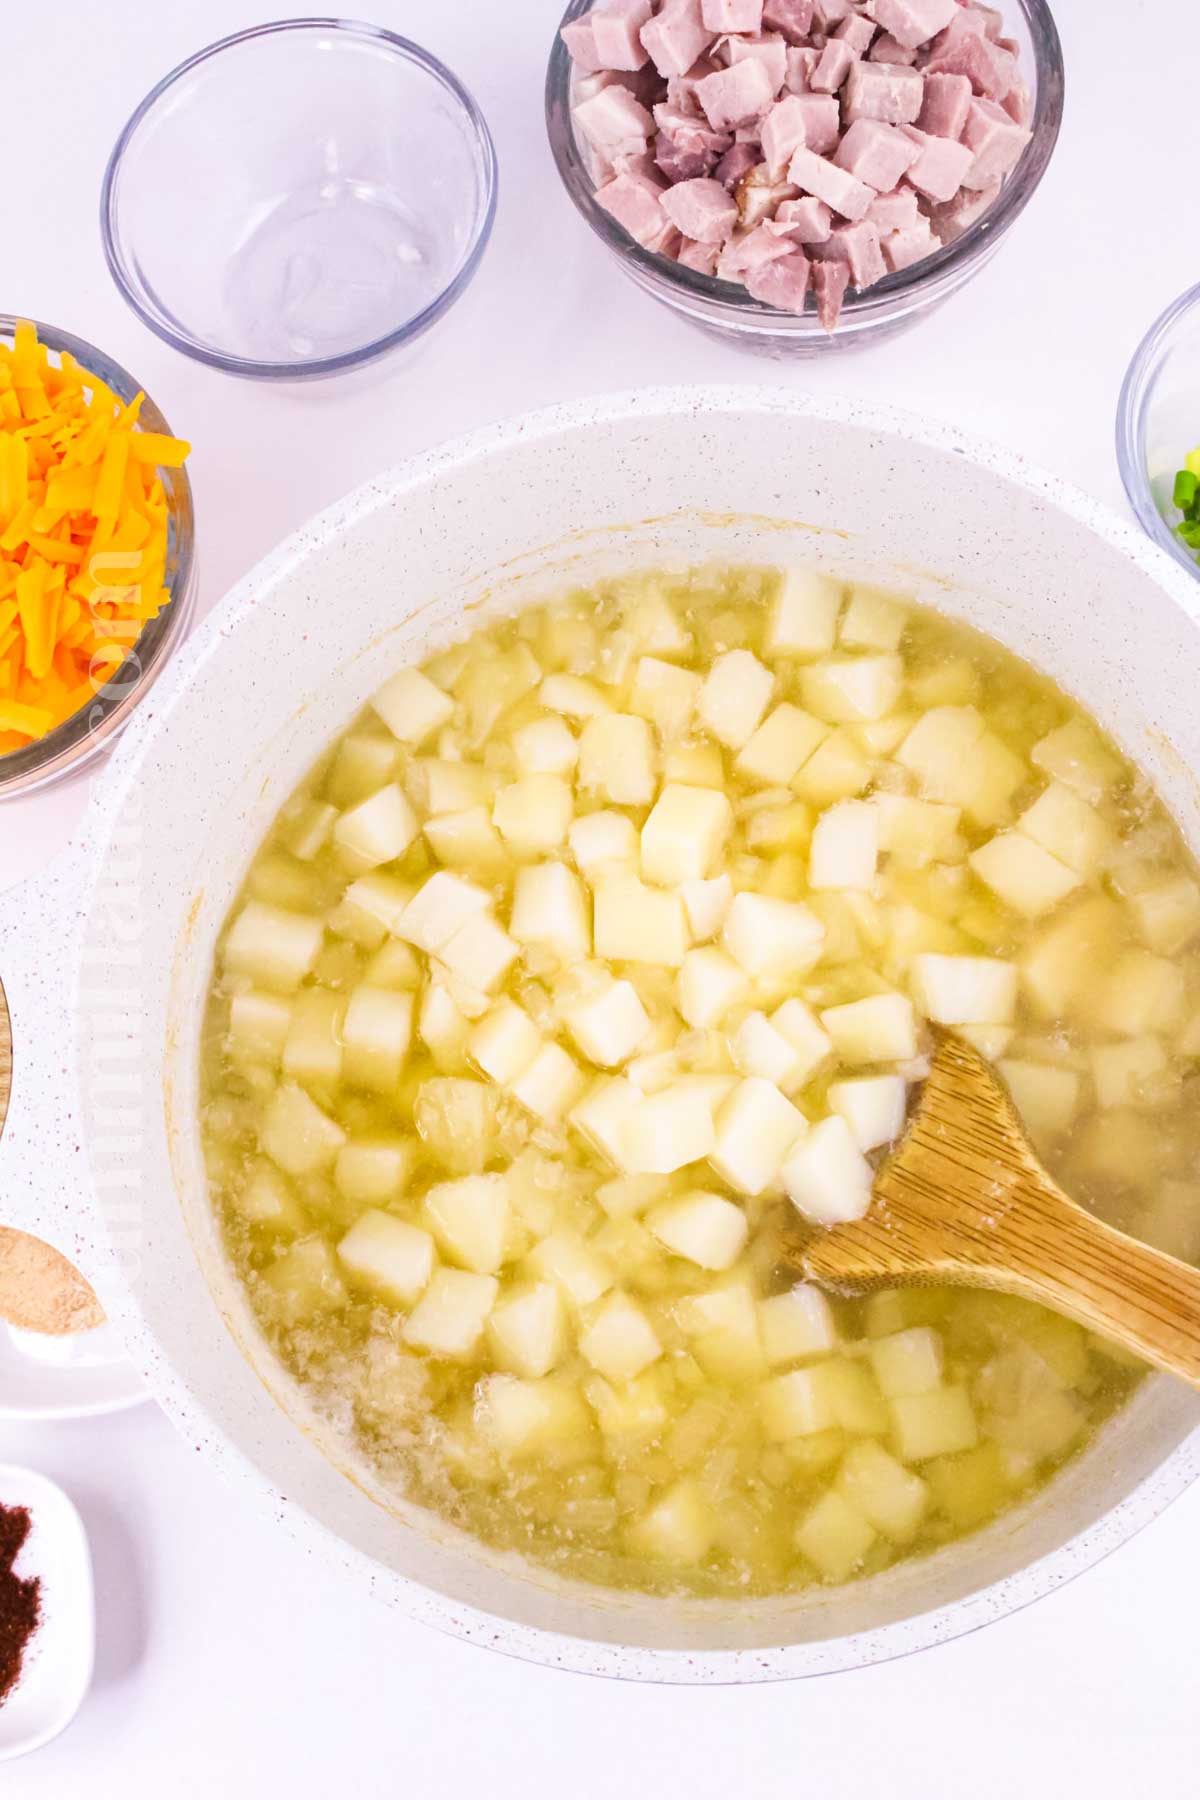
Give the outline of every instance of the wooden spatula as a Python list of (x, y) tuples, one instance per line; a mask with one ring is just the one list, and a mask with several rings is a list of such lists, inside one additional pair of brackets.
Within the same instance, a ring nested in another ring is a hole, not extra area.
[(786, 1256), (810, 1278), (837, 1290), (865, 1291), (875, 1287), (941, 1283), (998, 1289), (1039, 1302), (1114, 1340), (1148, 1362), (1200, 1387), (1200, 1271), (1099, 1221), (1062, 1192), (1033, 1154), (1011, 1100), (982, 1057), (964, 1039), (940, 1030), (933, 1061), (903, 1138), (876, 1175), (871, 1210), (863, 1219), (798, 1239), (788, 1233)]

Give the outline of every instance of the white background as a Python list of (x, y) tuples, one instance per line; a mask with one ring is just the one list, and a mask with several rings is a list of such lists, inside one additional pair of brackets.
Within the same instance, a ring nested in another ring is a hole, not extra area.
[[(1112, 1561), (1031, 1610), (954, 1645), (867, 1672), (759, 1689), (691, 1691), (609, 1684), (520, 1666), (408, 1624), (314, 1565), (226, 1488), (150, 1406), (115, 1421), (31, 1428), (0, 1425), (0, 1460), (25, 1461), (60, 1480), (81, 1506), (92, 1537), (98, 1584), (99, 1640), (96, 1685), (74, 1727), (54, 1745), (3, 1771), (2, 1791), (21, 1800), (149, 1800), (268, 1794), (314, 1800), (335, 1796), (581, 1796), (830, 1795), (845, 1800), (1126, 1798), (1151, 1783), (1161, 1795), (1196, 1792), (1199, 1739), (1195, 1658), (1200, 1491), (1192, 1494)], [(879, 397), (989, 434), (1121, 506), (1111, 438), (1121, 374), (1146, 324), (1195, 274), (1197, 36), (1192, 0), (1058, 0), (1069, 82), (1064, 135), (1041, 190), (991, 267), (932, 321), (889, 347), (787, 369), (714, 347), (638, 294), (600, 252), (558, 188), (541, 125), (541, 85), (557, 0), (374, 0), (372, 17), (439, 52), (474, 90), (498, 141), (502, 193), (494, 238), (471, 293), (415, 350), (365, 379), (305, 389), (240, 384), (179, 358), (142, 329), (112, 289), (101, 258), (95, 212), (102, 164), (125, 117), (156, 78), (197, 47), (270, 12), (240, 0), (62, 0), (4, 8), (0, 121), (0, 307), (43, 317), (102, 345), (138, 374), (180, 432), (192, 439), (205, 608), (288, 531), (366, 476), (441, 437), (557, 398), (669, 380), (760, 381)], [(43, 865), (79, 819), (87, 785), (78, 783), (0, 812), (0, 887)]]

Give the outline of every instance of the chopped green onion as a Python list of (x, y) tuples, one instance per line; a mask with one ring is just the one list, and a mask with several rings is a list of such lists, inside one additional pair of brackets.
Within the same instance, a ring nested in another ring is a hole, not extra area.
[(1195, 501), (1200, 482), (1190, 469), (1185, 468), (1178, 471), (1175, 477), (1173, 493), (1173, 503), (1185, 513), (1189, 511)]

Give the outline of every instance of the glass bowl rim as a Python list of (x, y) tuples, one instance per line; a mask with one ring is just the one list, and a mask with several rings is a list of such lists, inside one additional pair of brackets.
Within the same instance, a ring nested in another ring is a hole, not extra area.
[[(498, 166), (494, 142), (486, 120), (470, 91), (440, 59), (402, 35), (365, 21), (316, 15), (270, 21), (237, 31), (206, 45), (172, 68), (151, 88), (126, 121), (109, 156), (100, 190), (100, 231), (105, 261), (119, 292), (143, 324), (174, 349), (203, 364), (239, 376), (294, 380), (343, 372), (370, 361), (416, 337), (459, 297), (473, 278), (491, 234), (497, 206)], [(131, 272), (119, 228), (118, 186), (125, 159), (141, 126), (178, 82), (227, 51), (260, 39), (316, 31), (380, 44), (398, 59), (416, 65), (449, 92), (470, 127), (482, 191), (469, 245), (454, 275), (417, 315), (379, 337), (336, 355), (284, 362), (246, 357), (215, 349), (172, 325), (144, 297), (145, 289)]]
[[(1015, 0), (1031, 35), (1035, 78), (1032, 136), (1020, 161), (985, 212), (947, 245), (907, 268), (887, 275), (860, 294), (847, 294), (839, 324), (866, 321), (889, 310), (892, 302), (918, 299), (938, 287), (940, 279), (978, 261), (1014, 223), (1038, 187), (1057, 143), (1063, 117), (1065, 78), (1062, 44), (1048, 0)], [(564, 187), (579, 212), (611, 251), (634, 265), (638, 273), (693, 300), (719, 303), (751, 322), (789, 322), (792, 335), (828, 336), (831, 344), (850, 336), (839, 329), (824, 335), (814, 313), (790, 313), (755, 300), (741, 284), (691, 270), (641, 246), (595, 201), (595, 191), (570, 126), (566, 97), (573, 65), (560, 35), (562, 26), (587, 14), (595, 0), (568, 0), (550, 52), (545, 85), (545, 120), (552, 154)], [(560, 108), (568, 129), (559, 130)]]
[(1169, 337), (1177, 325), (1194, 310), (1200, 312), (1200, 282), (1175, 297), (1156, 317), (1140, 341), (1124, 375), (1118, 401), (1115, 425), (1116, 452), (1119, 472), (1128, 501), (1140, 525), (1152, 539), (1165, 548), (1195, 578), (1200, 580), (1200, 559), (1189, 553), (1163, 517), (1154, 499), (1143, 450), (1147, 406), (1170, 352)]
[[(193, 493), (186, 465), (165, 472), (170, 524), (174, 526), (174, 545), (169, 547), (165, 585), (172, 596), (156, 618), (146, 621), (124, 660), (144, 646), (149, 652), (134, 683), (99, 688), (94, 701), (62, 721), (42, 738), (0, 756), (0, 801), (29, 793), (81, 768), (102, 750), (125, 725), (160, 676), (187, 629), (195, 603), (196, 571)], [(103, 380), (126, 405), (140, 392), (144, 397), (139, 423), (173, 436), (166, 418), (148, 391), (119, 362), (77, 335), (24, 314), (0, 313), (0, 338), (10, 338), (18, 322), (33, 322), (40, 343), (53, 352), (70, 352), (86, 372)], [(98, 722), (91, 722), (97, 706), (102, 710)]]

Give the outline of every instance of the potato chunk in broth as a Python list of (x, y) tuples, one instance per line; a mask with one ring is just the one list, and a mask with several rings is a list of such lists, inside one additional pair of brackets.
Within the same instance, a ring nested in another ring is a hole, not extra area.
[(1190, 1260), (1200, 1254), (1200, 1114), (1192, 1087), (1200, 1045), (1200, 884), (1176, 829), (1144, 781), (1071, 701), (999, 646), (901, 599), (808, 570), (711, 569), (615, 580), (498, 622), (386, 684), (286, 805), (253, 864), (219, 944), (203, 1043), (203, 1126), (210, 1180), (229, 1255), (273, 1350), (390, 1486), (486, 1540), (587, 1580), (648, 1591), (762, 1595), (870, 1573), (976, 1528), (1052, 1477), (1139, 1380), (1140, 1369), (1075, 1325), (1022, 1301), (950, 1290), (887, 1291), (856, 1301), (793, 1283), (776, 1264), (777, 1227), (796, 1207), (817, 1228), (860, 1213), (925, 1065), (930, 1019), (956, 1027), (996, 1063), (1052, 1171), (1097, 1213)]

